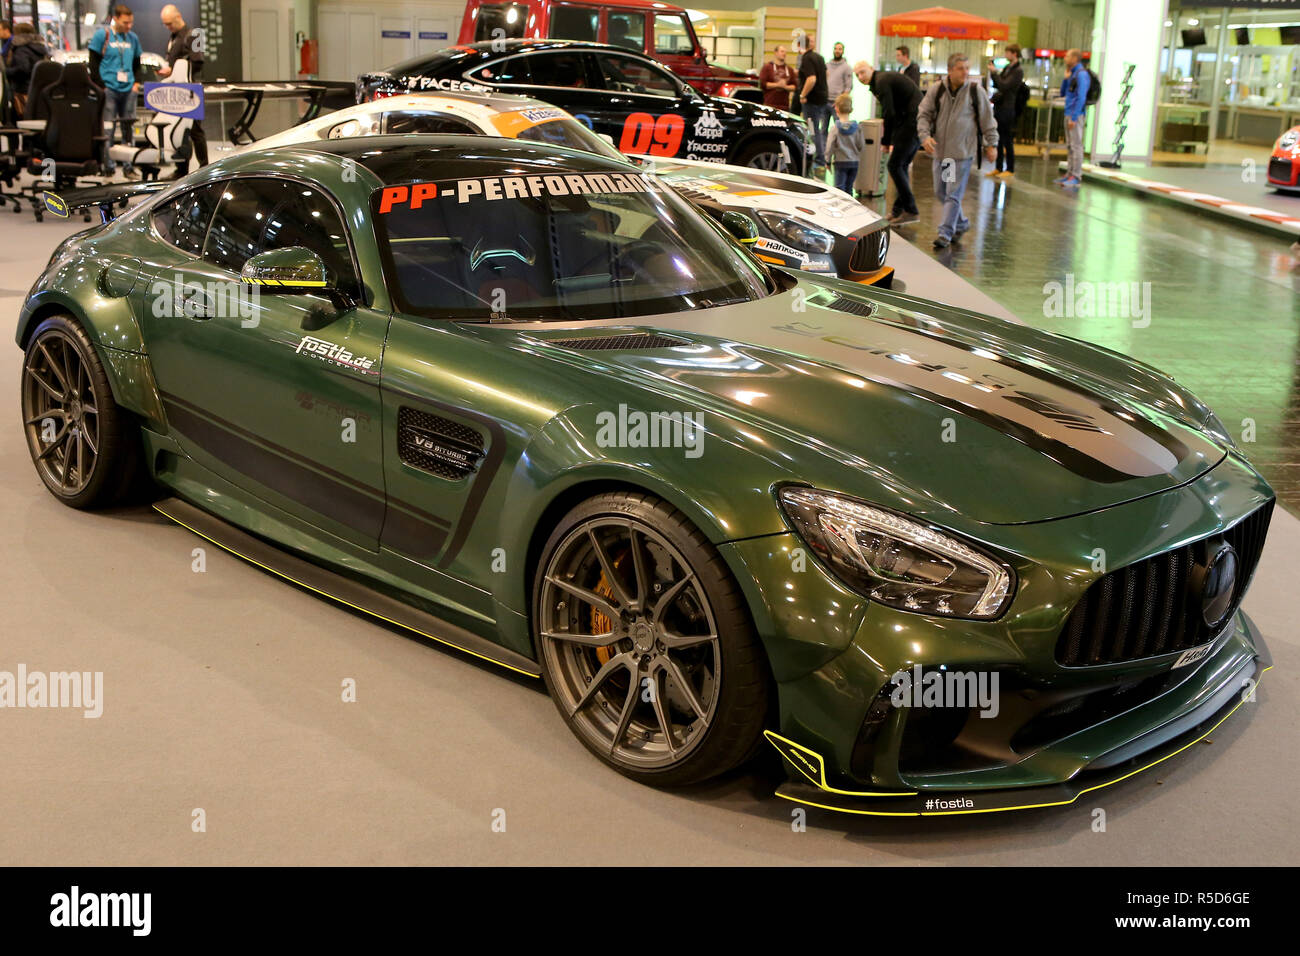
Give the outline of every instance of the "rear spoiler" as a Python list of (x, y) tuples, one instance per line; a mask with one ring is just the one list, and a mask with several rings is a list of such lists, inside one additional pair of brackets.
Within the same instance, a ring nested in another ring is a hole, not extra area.
[(116, 183), (90, 187), (59, 194), (47, 190), (42, 193), (45, 209), (57, 217), (66, 218), (73, 212), (96, 207), (100, 210), (101, 222), (109, 222), (116, 218), (115, 207), (125, 206), (126, 201), (134, 197), (149, 195), (168, 188), (173, 184), (168, 181), (150, 181), (146, 182)]

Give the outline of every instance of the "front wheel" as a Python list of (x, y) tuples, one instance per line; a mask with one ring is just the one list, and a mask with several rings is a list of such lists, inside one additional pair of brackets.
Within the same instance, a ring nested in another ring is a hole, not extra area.
[(598, 758), (633, 779), (660, 786), (687, 785), (724, 772), (744, 761), (755, 750), (767, 712), (770, 679), (767, 663), (742, 594), (718, 552), (680, 512), (651, 495), (619, 492), (597, 495), (573, 509), (555, 529), (544, 548), (534, 584), (534, 622), (542, 671), (552, 698), (570, 729)]
[(139, 434), (129, 415), (114, 402), (105, 370), (85, 330), (71, 316), (57, 315), (45, 319), (33, 333), (26, 350), (21, 380), (21, 407), (28, 448), (40, 479), (54, 496), (71, 507), (88, 508), (116, 503), (132, 486), (140, 468)]
[(733, 162), (737, 165), (784, 173), (796, 172), (790, 145), (782, 140), (766, 138), (752, 141), (739, 150)]

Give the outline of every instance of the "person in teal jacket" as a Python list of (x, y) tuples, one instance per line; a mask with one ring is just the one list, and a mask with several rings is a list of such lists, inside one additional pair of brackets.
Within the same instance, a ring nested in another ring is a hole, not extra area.
[(1081, 184), (1083, 157), (1083, 140), (1084, 118), (1091, 79), (1089, 72), (1083, 67), (1081, 52), (1075, 48), (1066, 52), (1065, 61), (1067, 72), (1060, 88), (1065, 100), (1066, 140), (1067, 146), (1067, 171), (1065, 176), (1055, 180), (1056, 184), (1074, 188)]
[[(93, 36), (89, 45), (91, 75), (106, 89), (104, 121), (113, 124), (108, 145), (114, 143), (119, 127), (123, 143), (130, 146), (134, 141), (133, 128), (135, 119), (137, 94), (140, 88), (142, 48), (139, 38), (133, 31), (133, 11), (123, 3), (113, 6), (111, 23), (100, 27)], [(106, 166), (111, 174), (114, 164), (106, 149)]]

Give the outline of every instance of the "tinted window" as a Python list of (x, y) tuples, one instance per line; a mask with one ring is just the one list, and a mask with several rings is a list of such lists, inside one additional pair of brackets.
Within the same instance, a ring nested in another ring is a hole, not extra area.
[(532, 58), (527, 56), (513, 56), (487, 65), (470, 74), (472, 78), (484, 82), (506, 84), (504, 83), (527, 84), (532, 83), (529, 62)]
[(630, 12), (616, 12), (611, 10), (608, 15), (607, 32), (609, 44), (640, 52), (645, 52), (645, 14)]
[(389, 134), (421, 133), (426, 134), (446, 133), (459, 134), (478, 134), (480, 131), (465, 121), (440, 113), (420, 111), (394, 111), (383, 114), (383, 132)]
[(528, 15), (528, 8), (525, 4), (513, 3), (498, 3), (496, 4), (485, 4), (480, 7), (475, 29), (475, 41), (512, 38), (516, 39), (524, 37), (524, 30)]
[(161, 237), (170, 244), (186, 252), (196, 256), (201, 253), (205, 236), (219, 193), (219, 186), (205, 186), (187, 192), (181, 196), (159, 206), (152, 215), (153, 225)]
[(345, 228), (332, 204), (319, 191), (293, 181), (263, 178), (245, 178), (227, 181), (207, 236), (203, 258), (223, 268), (237, 273), (250, 256), (273, 249), (302, 246), (318, 254), (324, 263), (328, 279), (346, 287), (355, 280)]
[(556, 87), (584, 87), (588, 85), (583, 54), (577, 53), (559, 53), (540, 53), (529, 57), (533, 85)]
[(549, 34), (551, 38), (593, 41), (598, 40), (598, 12), (595, 8), (564, 6), (557, 6), (552, 8)]
[(661, 54), (693, 54), (693, 48), (684, 18), (677, 14), (660, 14), (655, 16), (654, 32), (655, 36), (655, 52)]
[(632, 58), (609, 54), (599, 54), (597, 58), (605, 89), (626, 92), (648, 93), (663, 95), (677, 95), (678, 89), (671, 77), (657, 67)]

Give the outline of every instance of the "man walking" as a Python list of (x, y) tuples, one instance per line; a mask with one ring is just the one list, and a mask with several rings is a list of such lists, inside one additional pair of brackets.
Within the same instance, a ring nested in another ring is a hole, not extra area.
[(910, 50), (908, 46), (903, 45), (896, 48), (895, 58), (900, 67), (900, 71), (919, 87), (921, 86), (921, 76), (919, 66), (910, 59)]
[(995, 89), (992, 99), (993, 107), (998, 130), (998, 142), (996, 164), (986, 175), (1010, 178), (1014, 175), (1015, 157), (1013, 138), (1020, 100), (1020, 90), (1023, 85), (1023, 69), (1020, 63), (1020, 46), (1013, 43), (1006, 47), (1007, 64), (998, 73), (989, 72)]
[(106, 89), (104, 119), (113, 124), (105, 154), (110, 156), (105, 163), (110, 174), (115, 166), (107, 149), (115, 140), (119, 125), (124, 145), (132, 145), (134, 141), (133, 129), (136, 109), (136, 95), (140, 89), (142, 47), (137, 35), (133, 31), (133, 11), (124, 4), (116, 4), (112, 10), (112, 24), (98, 29), (89, 44), (89, 57), (92, 76)]
[[(923, 97), (921, 90), (902, 72), (877, 71), (867, 61), (860, 61), (853, 67), (858, 80), (867, 86), (880, 103), (884, 122), (883, 145), (889, 156), (888, 170), (896, 191), (889, 222), (897, 227), (919, 221), (919, 212), (910, 183), (909, 167), (919, 147), (917, 127), (919, 107)], [(875, 171), (869, 169), (868, 174), (875, 175)]]
[(998, 133), (988, 96), (981, 85), (967, 82), (970, 62), (965, 54), (955, 53), (948, 58), (948, 76), (932, 85), (924, 97), (918, 112), (918, 132), (922, 148), (932, 159), (935, 194), (943, 204), (943, 218), (932, 246), (937, 249), (945, 248), (961, 234), (969, 229), (969, 222), (962, 208), (962, 200), (970, 174), (972, 163), (976, 161), (982, 145), (984, 157), (990, 162), (995, 161)]
[(853, 86), (853, 73), (849, 63), (845, 57), (845, 48), (843, 43), (837, 42), (833, 48), (833, 56), (826, 66), (827, 73), (828, 99), (831, 104), (835, 104), (840, 96), (846, 94), (851, 95)]
[(760, 72), (760, 85), (763, 92), (763, 101), (765, 105), (789, 111), (791, 95), (795, 88), (795, 71), (786, 63), (787, 49), (784, 45), (779, 45), (775, 48), (773, 60), (765, 63)]
[[(202, 50), (203, 45), (200, 31), (188, 27), (176, 6), (168, 3), (161, 9), (160, 18), (163, 24), (170, 32), (171, 36), (166, 52), (167, 64), (158, 71), (160, 77), (169, 77), (176, 62), (182, 60), (189, 62), (189, 83), (202, 83), (201, 75), (204, 58)], [(195, 119), (191, 125), (190, 139), (197, 164), (202, 167), (208, 163), (208, 146), (201, 120)]]
[(812, 33), (803, 37), (803, 51), (799, 64), (798, 81), (799, 99), (802, 107), (801, 112), (812, 128), (814, 135), (815, 149), (814, 172), (826, 166), (825, 147), (831, 112), (825, 59), (814, 49)]
[(1067, 50), (1065, 61), (1067, 72), (1060, 88), (1065, 100), (1066, 138), (1067, 148), (1067, 174), (1053, 181), (1057, 184), (1066, 187), (1077, 187), (1081, 185), (1083, 157), (1083, 135), (1084, 119), (1091, 80), (1090, 74), (1082, 65), (1082, 56), (1078, 49)]

